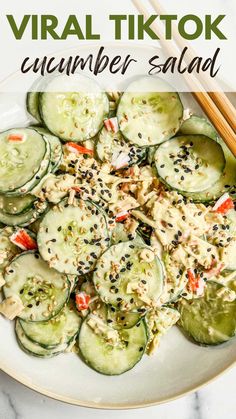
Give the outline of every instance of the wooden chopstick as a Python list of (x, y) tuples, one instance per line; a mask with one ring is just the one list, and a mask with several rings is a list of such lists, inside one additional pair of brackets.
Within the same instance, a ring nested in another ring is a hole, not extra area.
[[(219, 101), (219, 95), (210, 96), (208, 92), (203, 91), (203, 89), (199, 79), (197, 79), (193, 74), (185, 73), (184, 72), (183, 76), (185, 80), (191, 89), (193, 95), (223, 140), (236, 158), (236, 134), (235, 132), (221, 111), (222, 108), (224, 108), (224, 113), (229, 112), (228, 110), (227, 101), (224, 101), (221, 96)], [(175, 45), (169, 41), (165, 41), (164, 33), (158, 25), (154, 23), (151, 27), (160, 39), (160, 42), (164, 49), (172, 56), (178, 56), (178, 51)], [(143, 6), (140, 0), (132, 0), (136, 8), (140, 13), (144, 15), (147, 20), (150, 15), (149, 11)], [(231, 115), (235, 113), (235, 110), (231, 103)], [(214, 97), (218, 97), (218, 102), (214, 102)], [(219, 108), (217, 107), (217, 103), (220, 104)]]
[[(219, 86), (212, 78), (208, 77), (207, 79), (208, 93), (219, 109), (233, 130), (236, 131), (236, 111), (233, 105)], [(188, 44), (183, 39), (180, 35), (175, 24), (173, 24), (172, 27), (173, 40), (179, 48), (184, 49), (187, 45), (188, 49), (186, 53), (186, 58), (191, 61), (196, 55), (196, 54), (192, 47)], [(167, 15), (166, 10), (160, 5), (159, 1), (155, 0), (149, 0), (150, 3), (155, 11), (159, 15)], [(200, 80), (202, 78), (200, 74)]]

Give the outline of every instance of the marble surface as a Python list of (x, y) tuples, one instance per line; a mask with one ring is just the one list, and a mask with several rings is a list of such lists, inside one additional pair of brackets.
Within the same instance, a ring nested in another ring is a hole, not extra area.
[(143, 419), (147, 417), (151, 419), (235, 419), (236, 415), (236, 399), (235, 394), (236, 366), (222, 376), (196, 393), (184, 397), (170, 403), (144, 409), (119, 411), (113, 411), (95, 410), (82, 408), (65, 404), (48, 398), (30, 390), (12, 379), (0, 371), (0, 419), (65, 419), (70, 417), (74, 419), (80, 418), (83, 419), (101, 419), (109, 417), (109, 419)]

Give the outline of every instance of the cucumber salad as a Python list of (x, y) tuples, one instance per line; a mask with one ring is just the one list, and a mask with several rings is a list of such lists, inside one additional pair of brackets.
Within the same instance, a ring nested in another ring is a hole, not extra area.
[[(187, 338), (200, 345), (216, 345), (231, 340), (236, 332), (236, 215), (234, 203), (236, 194), (236, 160), (207, 120), (184, 110), (181, 98), (177, 93), (158, 89), (164, 83), (158, 78), (142, 77), (131, 83), (125, 92), (103, 92), (96, 83), (80, 75), (80, 83), (74, 86), (74, 92), (61, 92), (59, 87), (67, 84), (66, 75), (50, 78), (46, 91), (29, 92), (26, 99), (27, 110), (36, 121), (27, 127), (15, 128), (0, 133), (0, 285), (3, 297), (0, 306), (0, 313), (15, 323), (16, 339), (21, 349), (30, 355), (42, 358), (52, 357), (65, 352), (72, 352), (97, 372), (108, 375), (119, 375), (133, 368), (145, 354), (152, 354), (158, 347), (162, 338), (172, 326), (177, 325)], [(90, 86), (89, 91), (79, 89), (80, 85)]]

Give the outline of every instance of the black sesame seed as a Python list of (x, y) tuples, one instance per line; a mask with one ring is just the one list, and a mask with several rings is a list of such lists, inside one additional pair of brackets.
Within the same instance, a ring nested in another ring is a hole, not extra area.
[(62, 227), (60, 225), (57, 230), (59, 233), (62, 229)]
[(28, 304), (27, 306), (28, 308), (32, 308), (34, 306), (32, 304)]
[(139, 352), (142, 352), (144, 348), (142, 347), (140, 347), (139, 350)]

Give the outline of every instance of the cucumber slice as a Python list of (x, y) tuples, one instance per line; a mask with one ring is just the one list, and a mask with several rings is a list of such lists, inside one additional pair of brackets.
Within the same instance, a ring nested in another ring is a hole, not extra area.
[(32, 195), (29, 194), (19, 197), (0, 195), (0, 212), (4, 214), (11, 215), (17, 215), (21, 214), (25, 212), (31, 208), (33, 203), (35, 202), (37, 198)]
[(65, 345), (61, 345), (52, 349), (48, 349), (44, 348), (28, 339), (24, 332), (22, 328), (19, 320), (17, 320), (16, 323), (15, 327), (15, 331), (18, 343), (21, 349), (28, 354), (32, 356), (35, 356), (41, 358), (50, 358), (57, 355), (61, 353), (65, 350), (67, 346)]
[(109, 132), (104, 126), (98, 136), (98, 139), (96, 143), (96, 152), (98, 157), (100, 161), (110, 163), (114, 165), (118, 159), (121, 153), (129, 157), (129, 161), (127, 166), (131, 166), (139, 163), (146, 158), (146, 150), (144, 149), (133, 146), (127, 143), (124, 138), (120, 132), (114, 133), (110, 131)]
[(79, 331), (80, 326), (82, 321), (71, 304), (70, 306), (65, 306), (57, 316), (50, 320), (46, 322), (27, 322), (20, 319), (20, 324), (27, 338), (33, 342), (38, 344), (43, 347), (47, 349), (51, 349), (55, 348), (60, 345), (69, 345), (71, 341), (75, 338)]
[(140, 320), (140, 314), (136, 312), (126, 312), (118, 311), (113, 307), (109, 307), (108, 310), (108, 315), (107, 322), (108, 322), (110, 326), (116, 330), (127, 329), (129, 329), (135, 326)]
[(60, 142), (59, 138), (53, 135), (44, 128), (42, 127), (35, 127), (36, 131), (37, 131), (42, 135), (46, 137), (49, 142), (51, 150), (50, 167), (50, 172), (55, 173), (59, 166), (62, 160), (63, 155), (63, 151), (61, 142)]
[[(141, 307), (145, 307), (149, 304), (155, 304), (162, 292), (163, 288), (163, 271), (162, 266), (159, 260), (146, 245), (138, 244), (131, 242), (122, 243), (112, 246), (101, 256), (97, 263), (96, 270), (93, 275), (93, 282), (98, 293), (103, 301), (123, 311), (137, 310)], [(151, 261), (149, 262), (143, 259), (147, 254)], [(141, 292), (141, 289), (144, 289), (141, 296), (137, 293)], [(138, 292), (133, 290), (138, 288)], [(132, 292), (132, 286), (134, 287)]]
[(18, 246), (15, 246), (10, 240), (11, 235), (14, 233), (14, 229), (11, 227), (6, 227), (0, 230), (0, 273), (2, 274), (4, 270), (9, 263), (15, 256), (21, 252)]
[(149, 147), (148, 150), (147, 160), (149, 165), (152, 166), (153, 164), (154, 162), (155, 164), (155, 155), (157, 148), (158, 147)]
[(109, 244), (109, 236), (105, 217), (102, 211), (91, 202), (79, 200), (78, 198), (76, 206), (69, 205), (66, 199), (47, 212), (40, 225), (38, 236), (38, 247), (43, 259), (50, 263), (50, 266), (64, 273), (82, 275), (94, 269), (97, 260)]
[[(50, 152), (50, 147), (47, 146), (47, 141), (38, 133), (35, 130), (27, 128), (19, 128), (6, 131), (0, 134), (1, 155), (0, 160), (0, 192), (14, 195), (27, 193), (33, 186), (39, 182), (41, 178), (45, 173), (49, 164)], [(21, 135), (24, 141), (9, 141), (9, 137), (15, 135)]]
[[(79, 335), (78, 344), (81, 353), (86, 363), (96, 371), (106, 375), (119, 375), (133, 368), (141, 359), (145, 350), (147, 342), (147, 333), (145, 324), (143, 320), (140, 322), (139, 327), (135, 326), (129, 329), (117, 331), (119, 342), (115, 345), (110, 344), (103, 335), (96, 333), (89, 324), (92, 318), (93, 321), (94, 316), (89, 315), (82, 324)], [(113, 333), (116, 331), (107, 325), (107, 332)]]
[(225, 165), (225, 158), (221, 146), (213, 140), (203, 135), (189, 135), (176, 137), (160, 145), (157, 150), (155, 156), (156, 169), (163, 182), (172, 188), (182, 192), (201, 192), (212, 186), (222, 175)]
[(192, 116), (183, 122), (178, 133), (182, 136), (191, 135), (204, 135), (216, 141), (218, 141), (219, 138), (217, 133), (213, 126), (205, 118), (194, 115), (192, 115)]
[(137, 235), (136, 233), (134, 234), (129, 233), (126, 228), (124, 223), (120, 222), (117, 222), (112, 230), (111, 235), (111, 244), (114, 245), (122, 242), (126, 242), (134, 239)]
[(121, 97), (117, 111), (117, 115), (120, 129), (125, 138), (131, 143), (141, 147), (148, 147), (159, 144), (175, 135), (179, 129), (183, 115), (183, 107), (178, 94), (175, 92), (168, 92), (170, 87), (160, 79), (156, 78), (143, 77), (131, 83), (126, 91)]
[[(7, 225), (14, 226), (19, 226), (23, 227), (27, 226), (32, 223), (40, 217), (46, 210), (48, 206), (47, 202), (42, 202), (38, 200), (36, 200), (31, 207), (30, 207), (25, 211), (19, 214), (9, 214), (5, 213), (0, 210), (0, 222)], [(23, 196), (22, 199), (23, 201)]]
[(182, 300), (179, 306), (180, 316), (180, 324), (189, 335), (198, 343), (208, 345), (216, 345), (227, 341), (235, 335), (236, 327), (236, 300), (230, 301), (227, 297), (229, 289), (215, 282), (209, 281), (206, 287), (205, 292), (203, 297), (192, 299), (194, 300)]
[(46, 321), (56, 316), (66, 303), (69, 296), (69, 282), (66, 276), (61, 274), (55, 270), (50, 268), (44, 260), (35, 252), (25, 252), (13, 259), (5, 272), (4, 278), (6, 282), (3, 288), (4, 294), (6, 298), (18, 295), (20, 298), (25, 308), (19, 317), (24, 320), (29, 321)]
[(204, 118), (193, 115), (187, 120), (183, 123), (179, 132), (180, 134), (189, 135), (196, 134), (201, 135), (206, 135), (216, 141), (219, 142), (223, 150), (226, 162), (224, 170), (221, 176), (217, 182), (212, 186), (208, 189), (202, 192), (187, 194), (192, 200), (199, 202), (209, 202), (215, 200), (220, 197), (223, 193), (231, 190), (236, 184), (236, 159), (228, 148), (223, 141), (219, 138), (217, 133), (211, 124)]
[[(76, 141), (81, 142), (93, 137), (99, 132), (102, 127), (104, 119), (108, 116), (109, 110), (109, 101), (107, 96), (93, 80), (81, 75), (77, 75), (77, 77), (72, 79), (70, 86), (68, 76), (58, 76), (51, 80), (46, 87), (46, 91), (40, 94), (39, 101), (40, 114), (47, 128), (56, 136), (66, 141)], [(61, 86), (67, 86), (67, 92), (61, 92)], [(68, 88), (73, 89), (68, 92)]]
[(33, 91), (27, 93), (26, 102), (27, 111), (40, 123), (42, 122), (39, 111), (39, 92), (33, 92)]

